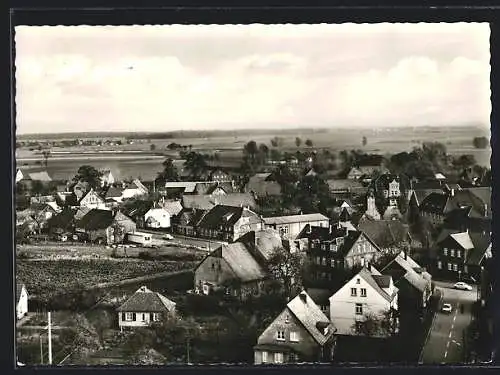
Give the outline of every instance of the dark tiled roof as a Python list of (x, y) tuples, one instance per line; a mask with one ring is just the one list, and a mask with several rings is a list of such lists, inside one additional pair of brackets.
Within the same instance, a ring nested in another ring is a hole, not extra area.
[(199, 226), (206, 229), (218, 229), (222, 225), (230, 226), (235, 224), (239, 219), (243, 212), (243, 208), (239, 207), (227, 206), (219, 205), (214, 207), (209, 211), (204, 216), (199, 223)]
[(59, 229), (68, 230), (72, 227), (74, 223), (74, 219), (76, 211), (77, 210), (69, 208), (65, 208), (58, 214), (51, 217), (48, 222), (48, 226), (53, 229)]
[(122, 196), (123, 190), (123, 189), (116, 187), (112, 186), (108, 188), (104, 197), (107, 198), (118, 198)]
[(77, 223), (77, 227), (87, 230), (94, 230), (105, 229), (109, 227), (112, 223), (114, 218), (113, 217), (113, 212), (109, 210), (92, 209)]
[(420, 205), (420, 210), (426, 212), (434, 213), (439, 214), (443, 214), (448, 201), (448, 196), (444, 193), (433, 193), (429, 194), (426, 198), (424, 198)]
[(251, 176), (245, 188), (246, 192), (252, 192), (259, 196), (263, 196), (268, 195), (273, 196), (281, 194), (281, 187), (278, 182), (274, 181), (271, 173), (261, 173)]
[(358, 224), (358, 229), (366, 233), (378, 246), (383, 248), (392, 246), (404, 241), (408, 240), (409, 229), (408, 225), (406, 225), (397, 220), (363, 220)]
[(312, 240), (317, 239), (321, 241), (327, 241), (346, 236), (347, 232), (345, 228), (338, 226), (332, 226), (330, 233), (330, 227), (310, 226), (308, 223), (297, 237), (297, 239), (305, 238), (309, 238)]
[(363, 185), (358, 181), (350, 179), (330, 179), (326, 181), (329, 187), (330, 191), (350, 191), (350, 190), (358, 188), (358, 189), (363, 187)]
[(122, 312), (172, 312), (175, 308), (176, 303), (161, 295), (160, 293), (154, 292), (143, 286), (136, 291), (125, 303), (118, 307), (117, 311)]
[(380, 288), (388, 288), (390, 285), (391, 277), (387, 275), (372, 275), (373, 278), (377, 284)]
[(216, 251), (220, 252), (222, 257), (237, 276), (239, 280), (246, 282), (264, 279), (267, 275), (265, 270), (243, 243), (235, 242), (227, 245), (224, 245)]
[[(390, 295), (385, 291), (382, 288), (379, 284), (379, 282), (383, 284), (381, 285), (386, 285), (387, 281), (387, 277), (384, 279), (377, 282), (375, 278), (377, 275), (372, 273), (368, 269), (364, 268), (357, 275), (361, 277), (375, 290), (385, 299), (389, 302), (391, 302), (395, 296), (397, 294)], [(397, 290), (395, 287), (395, 291), (397, 292)], [(389, 280), (390, 282), (390, 278), (389, 276)]]
[(466, 262), (470, 265), (480, 265), (487, 251), (491, 245), (491, 237), (488, 233), (486, 234), (470, 232), (469, 235), (474, 246), (474, 250), (470, 254)]
[(136, 218), (144, 216), (153, 206), (153, 201), (145, 200), (136, 200), (126, 204), (123, 206), (121, 211), (127, 216), (134, 218)]

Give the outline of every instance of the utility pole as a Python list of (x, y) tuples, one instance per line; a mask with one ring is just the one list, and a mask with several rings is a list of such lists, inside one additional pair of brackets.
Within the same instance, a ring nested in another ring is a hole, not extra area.
[(39, 335), (40, 343), (40, 357), (41, 363), (43, 366), (43, 343), (42, 334)]
[(187, 364), (190, 364), (190, 338), (188, 334), (187, 339)]
[(51, 313), (49, 310), (48, 315), (48, 359), (49, 365), (52, 365), (52, 344), (51, 339), (52, 341), (51, 328)]

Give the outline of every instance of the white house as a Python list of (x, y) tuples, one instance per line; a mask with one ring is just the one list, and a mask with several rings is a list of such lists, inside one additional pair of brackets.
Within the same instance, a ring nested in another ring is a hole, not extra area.
[(79, 203), (80, 208), (81, 207), (85, 207), (93, 209), (106, 209), (105, 203), (103, 199), (91, 188), (82, 198)]
[(151, 208), (144, 216), (145, 226), (149, 228), (170, 228), (171, 223), (170, 220), (170, 214), (166, 209), (162, 208)]
[(175, 314), (176, 303), (167, 298), (159, 293), (152, 291), (145, 286), (141, 286), (136, 292), (117, 309), (118, 313), (118, 322), (121, 331), (123, 328), (144, 327), (148, 326), (153, 323), (159, 321), (164, 317), (170, 315)]
[(289, 239), (295, 240), (307, 225), (314, 226), (325, 227), (329, 227), (329, 218), (319, 213), (314, 213), (312, 214), (303, 214), (284, 216), (263, 218), (264, 222), (266, 228), (274, 229), (278, 231), (282, 237)]
[(27, 290), (25, 286), (22, 282), (18, 281), (17, 280), (16, 287), (16, 315), (17, 319), (20, 319), (24, 317), (28, 312), (28, 295)]
[(395, 287), (391, 276), (386, 275), (382, 275), (372, 266), (365, 267), (339, 290), (329, 298), (330, 304), (330, 319), (337, 329), (338, 335), (354, 335), (357, 322), (362, 322), (369, 313), (379, 317), (391, 310), (398, 310), (398, 288)]
[(132, 183), (125, 187), (125, 188), (122, 192), (121, 200), (122, 199), (127, 199), (135, 197), (140, 196), (146, 195), (148, 193), (148, 189), (137, 179), (134, 179)]

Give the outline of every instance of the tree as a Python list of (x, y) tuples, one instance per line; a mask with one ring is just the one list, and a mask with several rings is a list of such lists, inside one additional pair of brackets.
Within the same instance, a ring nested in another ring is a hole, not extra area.
[(302, 279), (302, 270), (306, 259), (304, 254), (299, 252), (291, 252), (283, 247), (279, 247), (274, 249), (268, 261), (268, 269), (270, 274), (273, 279), (281, 282), (282, 289), (284, 297), (288, 300), (301, 290), (303, 286)]
[(312, 140), (308, 139), (305, 141), (305, 145), (309, 147), (312, 147), (313, 145), (313, 144)]
[(102, 172), (98, 171), (95, 167), (88, 165), (83, 165), (78, 169), (77, 173), (73, 179), (74, 182), (87, 182), (91, 188), (96, 189), (100, 186), (101, 182)]
[(488, 147), (489, 143), (489, 141), (487, 137), (475, 137), (473, 140), (473, 144), (475, 148), (482, 149), (484, 149)]
[(260, 144), (259, 147), (259, 156), (261, 163), (265, 163), (269, 155), (269, 151), (270, 153), (268, 146), (265, 144)]
[(173, 163), (173, 159), (169, 158), (168, 158), (162, 163), (163, 167), (163, 171), (159, 172), (157, 177), (156, 179), (156, 183), (160, 185), (164, 185), (166, 181), (179, 181), (179, 177), (177, 169)]
[(255, 166), (255, 160), (259, 150), (256, 142), (252, 140), (251, 139), (244, 147), (244, 151), (245, 155), (249, 158), (250, 163)]
[(45, 167), (49, 166), (48, 165), (48, 160), (51, 155), (51, 153), (50, 149), (46, 149), (42, 151), (42, 153), (44, 160)]
[(474, 156), (475, 155), (465, 154), (453, 159), (452, 164), (456, 169), (460, 171), (467, 170), (477, 164), (476, 160)]
[(42, 182), (37, 180), (36, 180), (32, 182), (31, 187), (31, 194), (34, 196), (38, 195), (42, 195), (44, 192), (44, 187)]
[(295, 143), (297, 147), (300, 147), (302, 142), (301, 138), (300, 137), (296, 137), (295, 139)]
[(278, 147), (279, 145), (279, 141), (278, 137), (273, 137), (275, 138), (271, 139), (271, 143), (272, 147)]
[(379, 315), (369, 312), (365, 313), (362, 319), (353, 324), (352, 329), (355, 334), (370, 337), (387, 337), (395, 335), (398, 330), (398, 319), (395, 311), (389, 309), (383, 312)]
[(330, 204), (330, 192), (328, 184), (319, 176), (306, 176), (300, 180), (296, 187), (295, 202), (304, 212), (311, 213), (318, 212), (326, 214)]
[(151, 144), (150, 146), (150, 150), (153, 151), (155, 151), (156, 147), (156, 145), (155, 144)]
[(362, 145), (365, 146), (367, 145), (367, 140), (366, 136), (363, 136), (362, 139)]
[(195, 179), (199, 178), (206, 169), (207, 165), (206, 163), (206, 159), (205, 155), (191, 151), (186, 156), (185, 167), (190, 171), (190, 175)]

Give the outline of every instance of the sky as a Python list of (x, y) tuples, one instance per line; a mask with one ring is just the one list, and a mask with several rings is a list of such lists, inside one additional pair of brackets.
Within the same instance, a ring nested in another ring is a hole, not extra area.
[(381, 24), (257, 25), (82, 26), (19, 26), (15, 28), (16, 125), (18, 134), (95, 131), (149, 131), (251, 129), (287, 127), (362, 127), (476, 124), (489, 127), (490, 103), (489, 25), (485, 23)]

